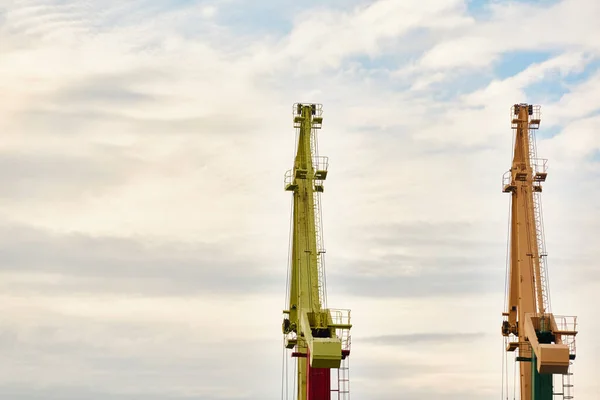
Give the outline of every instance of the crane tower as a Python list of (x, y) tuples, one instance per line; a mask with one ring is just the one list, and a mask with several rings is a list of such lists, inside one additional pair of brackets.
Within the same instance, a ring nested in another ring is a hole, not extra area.
[[(293, 104), (293, 119), (297, 137), (295, 161), (293, 169), (286, 172), (284, 180), (285, 190), (293, 193), (293, 204), (291, 248), (288, 289), (289, 308), (285, 310), (283, 323), (284, 345), (296, 360), (295, 392), (293, 397), (298, 400), (312, 400), (349, 399), (347, 358), (350, 352), (350, 310), (335, 310), (326, 308), (326, 296), (323, 241), (321, 223), (320, 196), (324, 189), (323, 183), (327, 176), (328, 158), (318, 155), (317, 132), (322, 126), (322, 106), (318, 104)], [(331, 369), (337, 369), (337, 377), (331, 373)]]
[(540, 123), (540, 106), (525, 104), (515, 104), (511, 110), (512, 128), (514, 132), (514, 155), (511, 169), (504, 174), (502, 189), (511, 196), (510, 238), (509, 246), (507, 309), (503, 314), (502, 333), (505, 338), (506, 352), (514, 352), (519, 368), (520, 400), (552, 400), (558, 398), (573, 399), (570, 366), (575, 357), (576, 317), (555, 316), (551, 311), (549, 294), (541, 203), (542, 184), (547, 178), (547, 160), (537, 158), (535, 135)]

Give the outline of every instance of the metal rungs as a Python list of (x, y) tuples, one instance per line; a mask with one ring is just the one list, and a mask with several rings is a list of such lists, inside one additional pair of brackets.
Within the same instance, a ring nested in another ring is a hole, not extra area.
[(350, 395), (349, 362), (346, 357), (338, 369), (337, 374), (337, 388), (331, 390), (332, 393), (337, 393), (337, 395), (334, 394), (332, 397), (334, 397), (338, 400), (350, 400)]
[(573, 392), (574, 384), (570, 382), (573, 375), (572, 371), (562, 375), (561, 384), (561, 388), (560, 386), (561, 391), (553, 393), (554, 396), (562, 397), (562, 400), (573, 400), (574, 398)]
[[(535, 224), (535, 236), (539, 258), (540, 270), (540, 276), (535, 276), (536, 285), (541, 291), (544, 306), (549, 306), (549, 300), (547, 288), (547, 269), (546, 260), (542, 255), (546, 254), (543, 225), (540, 194), (542, 190), (538, 182), (545, 181), (546, 173), (536, 172), (533, 177), (533, 181), (538, 183), (538, 184), (533, 186), (533, 208)], [(529, 135), (529, 151), (530, 165), (534, 167), (537, 157), (537, 153), (534, 130), (530, 130)], [(532, 120), (531, 123), (539, 125), (539, 120)]]

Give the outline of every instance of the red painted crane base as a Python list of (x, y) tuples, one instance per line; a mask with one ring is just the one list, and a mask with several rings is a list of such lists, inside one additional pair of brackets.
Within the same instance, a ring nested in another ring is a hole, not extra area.
[(330, 369), (326, 368), (312, 368), (310, 365), (310, 358), (307, 349), (307, 356), (306, 360), (307, 364), (307, 400), (330, 400), (331, 390)]

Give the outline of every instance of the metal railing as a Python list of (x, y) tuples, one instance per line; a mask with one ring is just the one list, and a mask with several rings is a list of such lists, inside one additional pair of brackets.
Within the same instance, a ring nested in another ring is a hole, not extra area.
[(329, 164), (327, 156), (313, 156), (312, 159), (313, 167), (315, 171), (319, 170), (320, 171), (327, 171), (328, 169), (328, 164)]
[[(556, 316), (555, 314), (554, 318), (557, 325), (558, 330), (564, 332), (577, 332), (577, 316)], [(560, 335), (564, 345), (569, 346), (570, 354), (574, 356), (576, 353), (576, 340), (575, 335), (569, 334)]]
[(502, 191), (504, 192), (508, 186), (512, 183), (512, 175), (511, 170), (509, 170), (505, 172), (502, 177)]
[(312, 115), (316, 117), (321, 117), (323, 112), (323, 105), (318, 103), (295, 103), (294, 102), (292, 112), (293, 110), (293, 115), (295, 116), (299, 115), (299, 106), (309, 106), (314, 107), (313, 110), (314, 110)]
[(528, 110), (528, 115), (529, 129), (538, 129), (541, 119), (541, 106), (539, 105), (520, 104), (516, 104), (511, 107), (510, 111), (510, 115), (513, 129), (517, 128), (519, 122), (525, 122), (518, 119), (519, 111), (522, 107), (526, 107)]
[(548, 160), (547, 159), (539, 158), (532, 158), (530, 159), (532, 170), (532, 172), (534, 176), (537, 174), (546, 174), (548, 169), (547, 164)]
[(289, 169), (291, 170), (286, 171), (284, 175), (284, 188), (286, 188), (293, 183), (293, 170)]

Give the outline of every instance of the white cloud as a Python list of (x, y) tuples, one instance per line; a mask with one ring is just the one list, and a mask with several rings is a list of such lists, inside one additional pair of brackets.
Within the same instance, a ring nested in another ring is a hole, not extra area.
[[(492, 18), (473, 25), (456, 36), (450, 36), (447, 40), (443, 40), (426, 53), (421, 62), (421, 67), (427, 69), (444, 69), (460, 67), (478, 68), (487, 66), (496, 61), (502, 53), (510, 51), (592, 51), (597, 57), (599, 49), (597, 42), (589, 39), (589, 35), (599, 30), (594, 17), (598, 5), (585, 0), (565, 0), (550, 6), (512, 2), (495, 3), (491, 8)], [(562, 29), (552, 29), (560, 25)]]
[[(295, 15), (291, 32), (248, 36), (223, 23), (231, 3), (202, 2), (169, 9), (154, 1), (86, 3), (14, 2), (6, 5), (0, 32), (0, 113), (2, 181), (0, 226), (36, 226), (35, 235), (26, 229), (3, 229), (2, 309), (5, 346), (16, 348), (3, 365), (22, 360), (16, 369), (2, 374), (5, 388), (31, 379), (45, 369), (45, 391), (85, 390), (67, 387), (74, 379), (101, 392), (96, 397), (119, 399), (158, 395), (168, 398), (274, 398), (279, 394), (280, 314), (283, 304), (290, 194), (282, 191), (283, 172), (291, 166), (294, 135), (291, 120), (291, 104), (296, 101), (324, 102), (325, 120), (320, 139), (321, 154), (330, 156), (330, 171), (323, 200), (331, 305), (354, 309), (353, 393), (374, 399), (387, 399), (402, 388), (415, 399), (443, 395), (473, 399), (488, 398), (499, 390), (500, 326), (507, 200), (500, 192), (500, 176), (510, 165), (511, 139), (509, 109), (517, 101), (538, 101), (530, 86), (547, 83), (569, 92), (544, 106), (538, 153), (550, 159), (552, 170), (544, 192), (554, 309), (582, 315), (582, 345), (577, 364), (579, 399), (596, 399), (599, 388), (590, 375), (600, 354), (589, 337), (598, 327), (585, 296), (566, 289), (566, 285), (582, 285), (590, 296), (597, 288), (593, 262), (599, 255), (592, 239), (597, 229), (598, 165), (589, 159), (598, 148), (598, 75), (592, 63), (598, 57), (595, 2), (566, 0), (553, 5), (508, 3), (495, 4), (486, 20), (472, 17), (463, 1), (398, 2), (381, 0), (339, 11), (322, 4)], [(455, 343), (390, 347), (366, 340), (380, 335), (483, 334), (468, 347)], [(491, 68), (507, 51), (551, 51), (550, 58), (500, 80)], [(41, 399), (35, 388), (16, 388), (14, 392)], [(542, 136), (547, 125), (559, 131), (552, 139)], [(571, 74), (580, 74), (578, 84), (567, 81)], [(483, 77), (481, 83), (465, 89), (477, 77)]]
[(217, 7), (215, 6), (206, 6), (204, 7), (203, 7), (201, 12), (204, 17), (209, 18), (215, 17), (218, 11)]

